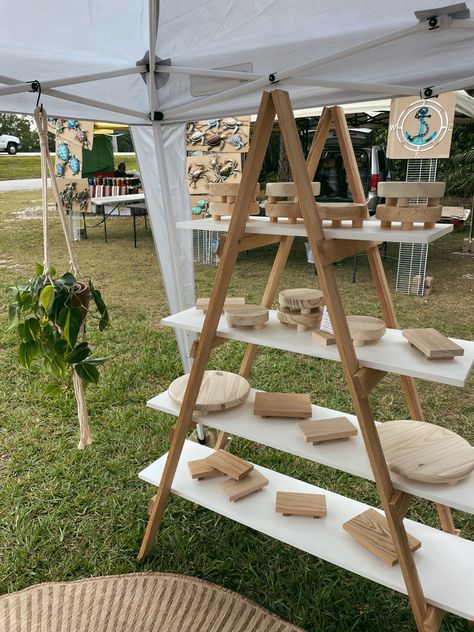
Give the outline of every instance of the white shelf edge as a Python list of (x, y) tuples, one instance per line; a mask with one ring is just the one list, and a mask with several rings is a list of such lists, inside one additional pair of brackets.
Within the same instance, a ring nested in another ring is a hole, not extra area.
[[(269, 480), (269, 485), (259, 492), (234, 503), (230, 503), (218, 487), (219, 479), (200, 481), (192, 480), (187, 467), (187, 461), (206, 457), (212, 450), (199, 444), (186, 441), (172, 486), (173, 493), (197, 504), (352, 572), (402, 593), (406, 594), (406, 589), (399, 566), (388, 567), (341, 529), (343, 523), (370, 507), (364, 504), (259, 466), (255, 467)], [(406, 519), (405, 524), (408, 532), (421, 540), (423, 546), (413, 555), (425, 596), (429, 604), (468, 619), (474, 619), (474, 574), (472, 570), (474, 559), (474, 543)], [(274, 511), (275, 494), (277, 490), (313, 493), (322, 493), (326, 495), (328, 515), (320, 520), (296, 516), (284, 517)], [(155, 486), (159, 484), (166, 460), (166, 454), (139, 473), (139, 478)]]
[[(453, 338), (451, 340), (463, 347), (465, 352), (463, 356), (448, 360), (427, 361), (419, 351), (411, 348), (399, 330), (388, 328), (385, 335), (375, 343), (354, 348), (361, 366), (459, 387), (464, 386), (474, 363), (474, 342), (466, 341)], [(269, 310), (269, 320), (263, 329), (257, 330), (251, 328), (237, 327), (231, 328), (227, 327), (224, 316), (220, 319), (216, 335), (232, 340), (240, 341), (300, 354), (339, 362), (340, 358), (335, 345), (325, 346), (313, 341), (311, 331), (299, 332), (292, 328), (281, 324), (277, 319), (275, 310)], [(194, 332), (201, 332), (204, 321), (204, 313), (193, 308), (186, 310), (162, 319), (163, 325)]]
[[(317, 463), (372, 481), (374, 479), (356, 415), (312, 405), (312, 419), (321, 419), (345, 416), (358, 428), (359, 434), (347, 441), (326, 443), (315, 446), (305, 443), (296, 426), (299, 420), (284, 418), (262, 420), (253, 414), (253, 408), (256, 390), (251, 389), (249, 396), (241, 405), (225, 411), (220, 411), (204, 415), (196, 415), (194, 419), (199, 420), (202, 424)], [(445, 485), (429, 484), (408, 480), (391, 472), (392, 482), (395, 488), (423, 499), (458, 509), (467, 513), (474, 514), (474, 473), (456, 485)], [(180, 406), (172, 400), (166, 390), (147, 402), (148, 407), (175, 416), (179, 416)]]
[[(350, 222), (342, 221), (342, 228), (331, 228), (329, 221), (323, 220), (323, 226), (326, 239), (344, 239), (353, 240), (384, 241), (398, 243), (430, 243), (452, 232), (454, 226), (450, 224), (437, 224), (431, 229), (424, 229), (422, 224), (416, 223), (413, 230), (407, 231), (402, 231), (398, 223), (394, 222), (391, 229), (381, 228), (380, 220), (369, 219), (364, 221), (364, 227), (358, 229), (350, 227)], [(296, 224), (289, 224), (285, 220), (272, 223), (267, 217), (252, 216), (246, 223), (245, 233), (273, 235), (279, 236), (286, 235), (308, 237), (304, 223), (301, 221)], [(176, 223), (179, 229), (191, 230), (210, 230), (220, 232), (228, 232), (230, 218), (217, 221), (211, 219), (187, 220)]]

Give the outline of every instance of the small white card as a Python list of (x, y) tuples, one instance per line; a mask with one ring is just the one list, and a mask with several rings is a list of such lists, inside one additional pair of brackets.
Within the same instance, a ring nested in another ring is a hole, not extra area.
[(323, 309), (323, 313), (320, 328), (321, 330), (331, 334), (334, 334), (332, 325), (327, 308), (326, 304)]

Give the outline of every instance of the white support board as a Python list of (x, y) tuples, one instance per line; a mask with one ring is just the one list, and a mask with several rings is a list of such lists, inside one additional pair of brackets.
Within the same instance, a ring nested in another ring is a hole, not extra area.
[[(453, 224), (436, 224), (433, 229), (424, 229), (422, 223), (415, 223), (412, 231), (402, 231), (400, 222), (394, 222), (391, 229), (383, 229), (380, 225), (380, 220), (374, 219), (367, 219), (364, 223), (362, 228), (352, 228), (350, 221), (342, 220), (342, 228), (330, 228), (331, 221), (323, 220), (325, 239), (367, 240), (372, 241), (404, 243), (429, 243), (453, 231)], [(248, 219), (245, 230), (248, 234), (285, 235), (307, 237), (306, 227), (302, 221), (295, 224), (290, 224), (285, 221), (272, 222), (266, 217), (253, 217)], [(185, 229), (228, 232), (230, 219), (226, 218), (219, 221), (205, 219), (198, 221), (189, 220), (176, 223), (179, 229)]]
[[(427, 361), (420, 352), (412, 348), (403, 337), (401, 331), (396, 329), (387, 329), (386, 334), (378, 342), (354, 348), (361, 366), (455, 386), (464, 386), (474, 363), (474, 342), (451, 339), (464, 348), (464, 356), (448, 360)], [(341, 361), (336, 345), (326, 346), (319, 344), (312, 339), (312, 331), (297, 332), (293, 329), (281, 325), (274, 310), (269, 311), (269, 320), (263, 329), (257, 330), (246, 328), (228, 328), (225, 319), (221, 317), (216, 333), (217, 336), (296, 353), (336, 361)], [(204, 314), (192, 308), (162, 319), (162, 324), (176, 328), (200, 333), (204, 322)]]
[[(186, 440), (172, 486), (173, 493), (199, 505), (354, 573), (405, 594), (406, 588), (399, 565), (389, 567), (356, 542), (342, 528), (343, 523), (368, 509), (367, 505), (259, 466), (255, 468), (269, 480), (269, 485), (262, 490), (234, 503), (229, 502), (218, 486), (217, 480), (192, 480), (187, 465), (188, 461), (205, 458), (214, 450)], [(468, 619), (474, 619), (474, 574), (472, 570), (474, 562), (474, 543), (470, 541), (409, 520), (405, 520), (406, 530), (422, 542), (422, 548), (413, 555), (426, 599), (430, 604)], [(326, 494), (327, 516), (319, 520), (300, 516), (285, 517), (275, 512), (275, 499), (277, 491)], [(159, 485), (168, 454), (166, 454), (139, 473), (139, 478), (154, 486)]]
[[(356, 415), (312, 405), (312, 419), (317, 420), (346, 416), (359, 430), (359, 434), (346, 441), (332, 441), (314, 446), (305, 442), (297, 428), (298, 420), (289, 418), (263, 419), (254, 415), (253, 410), (256, 390), (251, 389), (249, 396), (243, 404), (231, 410), (216, 412), (205, 416), (197, 415), (193, 418), (203, 424), (284, 452), (370, 480), (374, 479)], [(453, 486), (421, 483), (390, 473), (394, 487), (421, 498), (474, 514), (474, 473), (458, 484)], [(150, 408), (173, 415), (178, 416), (180, 408), (165, 391), (146, 402)]]

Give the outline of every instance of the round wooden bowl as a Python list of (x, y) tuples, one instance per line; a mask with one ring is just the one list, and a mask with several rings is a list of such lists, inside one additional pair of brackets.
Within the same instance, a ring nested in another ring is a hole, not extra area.
[(287, 308), (291, 310), (304, 310), (308, 309), (310, 310), (320, 306), (323, 301), (323, 294), (320, 290), (308, 288), (295, 288), (283, 290), (279, 293), (279, 303), (281, 308)]
[(379, 204), (376, 210), (376, 217), (382, 221), (401, 222), (406, 224), (416, 222), (420, 222), (433, 224), (441, 218), (442, 211), (442, 207), (438, 205), (436, 206), (391, 206), (384, 204)]
[(225, 309), (225, 313), (228, 327), (253, 327), (256, 329), (262, 329), (269, 318), (269, 312), (268, 308), (258, 305), (247, 304), (243, 307)]
[(474, 469), (474, 448), (464, 439), (454, 432), (436, 425), (424, 422), (411, 420), (396, 420), (386, 422), (377, 426), (381, 443), (389, 469), (393, 472), (410, 479), (428, 483), (455, 484), (469, 475)]
[[(200, 411), (204, 413), (231, 408), (239, 405), (247, 398), (250, 391), (250, 386), (247, 380), (241, 376), (233, 373), (222, 371), (205, 371), (201, 386), (194, 410)], [(168, 393), (172, 400), (178, 404), (182, 403), (190, 374), (186, 374), (173, 381), (169, 387)]]
[(355, 346), (360, 346), (369, 342), (373, 342), (381, 338), (386, 333), (386, 325), (381, 319), (360, 315), (347, 315), (347, 321), (351, 337)]
[(302, 314), (299, 312), (283, 312), (278, 309), (276, 312), (277, 317), (280, 323), (290, 326), (296, 327), (297, 331), (304, 331), (318, 328), (320, 325), (322, 317), (322, 312), (320, 311), (309, 314)]

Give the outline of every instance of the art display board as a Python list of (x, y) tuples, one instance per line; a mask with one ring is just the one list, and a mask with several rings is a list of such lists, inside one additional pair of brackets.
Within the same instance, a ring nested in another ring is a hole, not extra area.
[(221, 119), (212, 119), (199, 121), (189, 122), (186, 128), (186, 150), (190, 152), (198, 150), (205, 151), (232, 152), (238, 151), (245, 154), (249, 150), (250, 120), (249, 116), (241, 117), (229, 117)]
[(209, 154), (197, 155), (192, 155), (187, 157), (187, 172), (188, 190), (191, 195), (200, 195), (209, 193), (209, 183), (217, 183), (221, 182), (238, 183), (241, 181), (242, 171), (241, 153), (228, 153), (220, 154), (213, 152)]
[(58, 178), (57, 182), (64, 208), (66, 212), (83, 213), (92, 213), (91, 202), (91, 198), (89, 189), (88, 180), (83, 178), (78, 179)]
[(392, 99), (387, 144), (387, 157), (397, 159), (424, 158), (449, 158), (456, 101), (456, 93), (450, 92), (440, 95), (436, 98), (424, 99), (413, 97), (408, 97)]
[(81, 179), (82, 175), (82, 167), (83, 149), (92, 149), (93, 141), (94, 123), (90, 121), (84, 121), (75, 119), (53, 118), (48, 123), (49, 131), (55, 134), (56, 140), (56, 148), (55, 169), (57, 178), (77, 179)]

